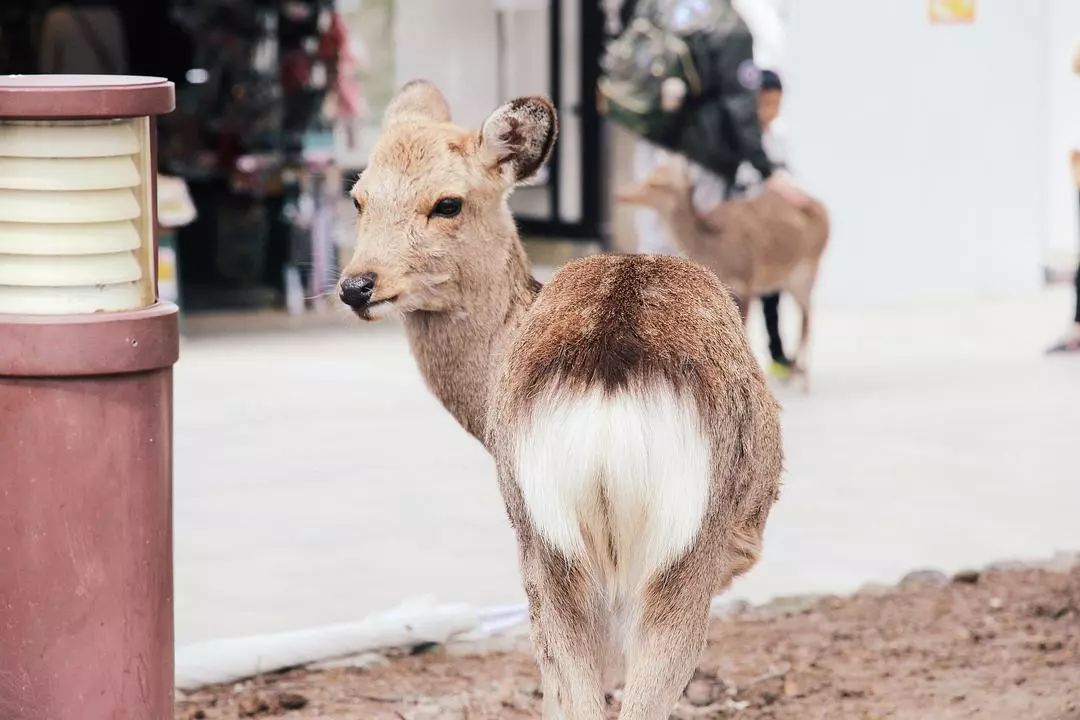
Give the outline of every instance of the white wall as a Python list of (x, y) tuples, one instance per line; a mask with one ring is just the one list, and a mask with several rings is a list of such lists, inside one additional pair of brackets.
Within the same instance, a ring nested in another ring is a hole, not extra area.
[(924, 1), (818, 0), (787, 4), (787, 120), (795, 168), (810, 189), (829, 203), (835, 231), (823, 276), (822, 297), (827, 300), (887, 300), (1014, 292), (1037, 287), (1047, 235), (1046, 202), (1046, 131), (1047, 85), (1044, 48), (1047, 18), (1044, 0), (979, 0), (977, 22), (968, 26), (930, 26)]
[(1080, 78), (1071, 71), (1071, 60), (1074, 51), (1080, 43), (1080, 3), (1075, 0), (1050, 0), (1048, 12), (1048, 40), (1046, 49), (1047, 73), (1049, 85), (1049, 148), (1046, 156), (1047, 190), (1047, 212), (1049, 223), (1048, 254), (1051, 262), (1060, 263), (1076, 255), (1078, 244), (1078, 201), (1070, 170), (1069, 154), (1073, 148), (1080, 149)]
[(496, 106), (496, 42), (494, 0), (396, 0), (394, 27), (396, 75), (400, 84), (411, 79), (422, 78), (430, 80), (440, 87), (450, 103), (455, 121), (467, 127), (477, 127)]
[[(420, 76), (435, 82), (449, 99), (455, 122), (465, 127), (478, 127), (491, 111), (510, 97), (550, 92), (548, 0), (395, 0), (395, 59), (398, 84)], [(579, 103), (577, 75), (580, 61), (577, 18), (581, 0), (557, 0), (562, 3), (563, 29), (562, 39), (563, 59), (562, 93), (560, 113), (561, 139), (557, 148), (562, 166), (560, 185), (560, 217), (567, 222), (580, 218), (580, 118), (567, 110)], [(512, 207), (525, 215), (544, 217), (550, 212), (546, 187), (519, 188), (512, 200)], [(505, 97), (500, 97), (498, 66), (500, 59), (496, 29), (496, 9), (504, 11), (506, 48), (502, 57)]]

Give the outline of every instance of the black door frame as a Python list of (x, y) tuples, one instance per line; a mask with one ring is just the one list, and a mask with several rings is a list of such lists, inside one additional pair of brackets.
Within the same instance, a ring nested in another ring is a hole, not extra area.
[(524, 234), (543, 239), (562, 239), (606, 242), (602, 200), (603, 190), (601, 167), (604, 160), (602, 149), (602, 122), (595, 100), (604, 35), (603, 12), (597, 0), (577, 0), (579, 37), (581, 63), (577, 75), (581, 102), (569, 108), (562, 104), (562, 82), (563, 60), (562, 56), (563, 0), (549, 0), (549, 54), (550, 98), (559, 112), (576, 114), (580, 120), (581, 134), (581, 219), (570, 222), (562, 221), (560, 210), (560, 171), (559, 152), (554, 152), (549, 162), (549, 179), (547, 184), (549, 213), (547, 217), (517, 217), (518, 226)]

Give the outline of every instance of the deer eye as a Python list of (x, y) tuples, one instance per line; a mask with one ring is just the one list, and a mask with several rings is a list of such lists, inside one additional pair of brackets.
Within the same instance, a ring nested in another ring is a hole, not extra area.
[(353, 197), (352, 196), (352, 200), (358, 214), (362, 213), (363, 209), (362, 205), (357, 198)]
[(461, 212), (463, 204), (462, 198), (454, 197), (447, 197), (439, 200), (435, 205), (431, 212), (431, 216), (450, 218), (457, 216)]

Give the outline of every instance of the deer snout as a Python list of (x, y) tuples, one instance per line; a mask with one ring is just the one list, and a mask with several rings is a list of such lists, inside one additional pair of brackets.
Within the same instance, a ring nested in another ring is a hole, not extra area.
[(370, 302), (374, 291), (376, 278), (375, 273), (366, 273), (345, 278), (341, 281), (339, 296), (342, 302), (356, 310), (360, 310), (366, 307)]

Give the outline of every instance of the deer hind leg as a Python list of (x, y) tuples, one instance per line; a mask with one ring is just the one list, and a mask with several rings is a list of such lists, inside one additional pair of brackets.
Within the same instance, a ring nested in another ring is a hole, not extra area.
[(544, 720), (603, 720), (605, 704), (602, 677), (608, 645), (606, 618), (599, 595), (594, 590), (580, 563), (568, 560), (556, 551), (545, 546), (537, 536), (522, 553), (522, 568), (530, 609), (531, 632), (534, 649), (542, 680)]
[(808, 367), (809, 361), (809, 344), (811, 320), (811, 307), (809, 297), (799, 302), (801, 313), (801, 332), (795, 358), (795, 364), (801, 377), (805, 392), (809, 392), (810, 384)]
[(708, 623), (711, 585), (700, 573), (696, 576), (672, 570), (654, 580), (643, 593), (626, 644), (627, 681), (624, 692), (620, 720), (667, 720), (692, 676), (704, 645)]
[(817, 270), (816, 265), (802, 270), (790, 289), (791, 294), (800, 308), (801, 314), (801, 322), (800, 335), (796, 353), (793, 359), (801, 377), (805, 391), (809, 392), (810, 385), (808, 368), (809, 360), (809, 346), (811, 331), (811, 321), (812, 305), (811, 298)]

